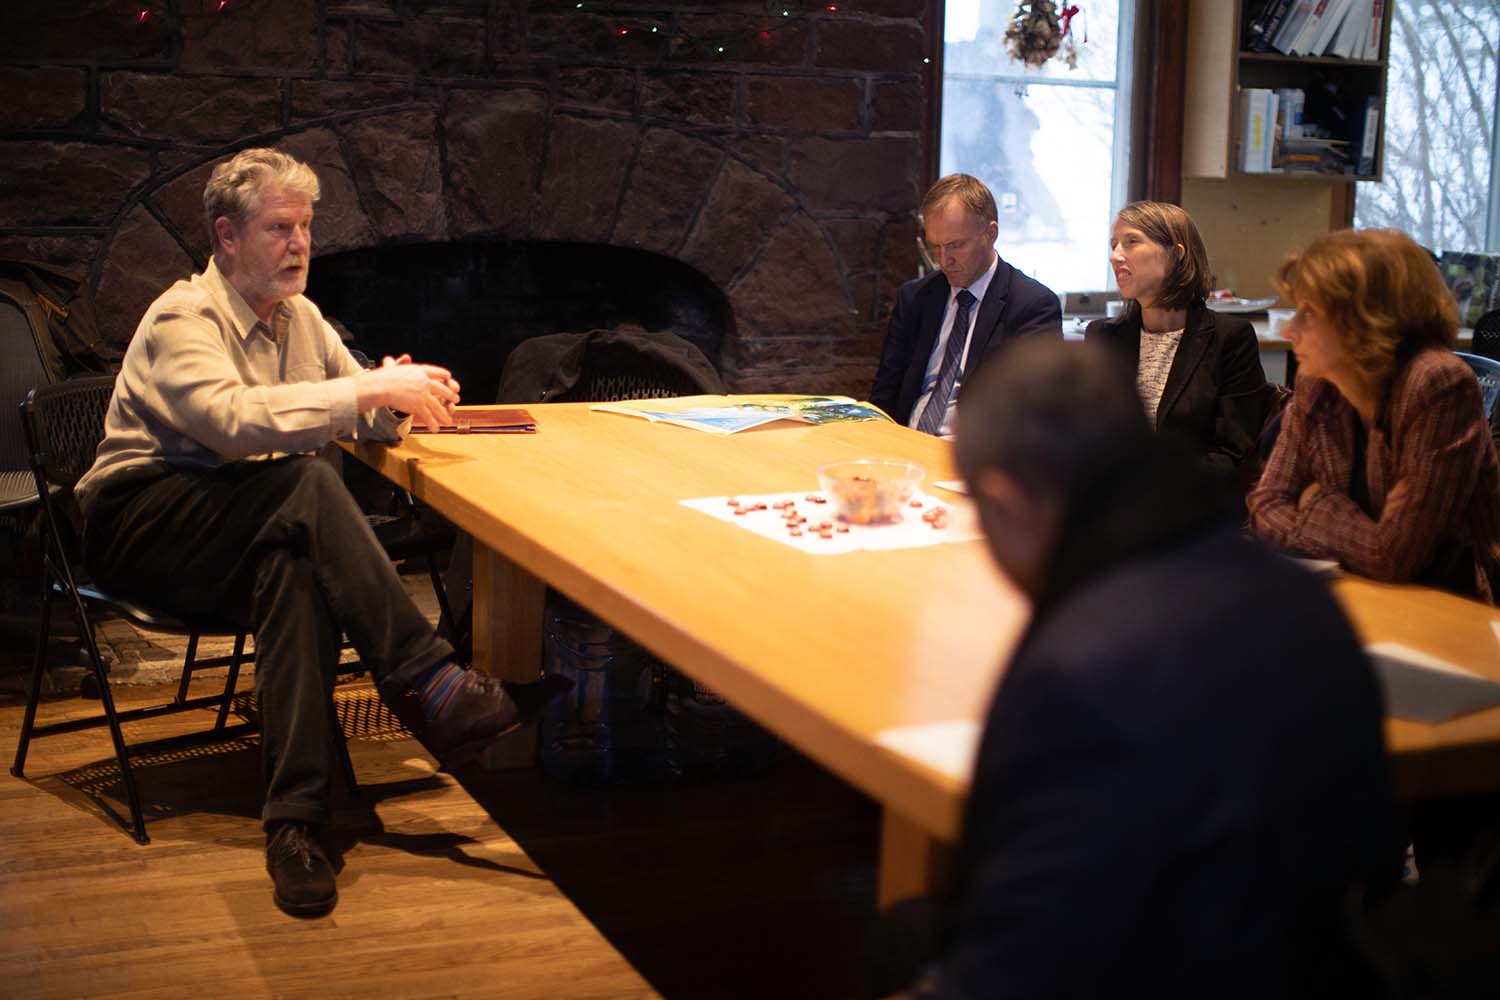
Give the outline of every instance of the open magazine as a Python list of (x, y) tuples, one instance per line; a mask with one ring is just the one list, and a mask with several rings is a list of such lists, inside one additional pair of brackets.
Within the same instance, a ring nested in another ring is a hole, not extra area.
[(761, 395), (703, 395), (698, 396), (626, 401), (592, 406), (593, 410), (645, 418), (649, 420), (724, 435), (781, 421), (791, 421), (813, 424), (868, 420), (891, 420), (882, 410), (872, 404), (841, 396)]

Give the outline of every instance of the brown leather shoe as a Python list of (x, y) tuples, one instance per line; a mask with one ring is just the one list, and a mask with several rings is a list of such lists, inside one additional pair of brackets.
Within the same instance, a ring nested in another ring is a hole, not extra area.
[(572, 687), (572, 682), (563, 677), (550, 675), (528, 685), (504, 682), (475, 670), (466, 670), (452, 696), (453, 704), (445, 716), (427, 721), (425, 743), (445, 766), (454, 766), (471, 759), (496, 739), (512, 731), (538, 715), (545, 704)]
[(275, 903), (286, 913), (301, 917), (320, 916), (332, 910), (338, 901), (335, 875), (331, 864), (306, 824), (289, 821), (273, 822), (267, 832), (266, 864), (273, 881)]

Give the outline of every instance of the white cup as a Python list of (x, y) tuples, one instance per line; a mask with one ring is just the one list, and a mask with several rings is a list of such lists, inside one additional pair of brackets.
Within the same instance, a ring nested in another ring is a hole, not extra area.
[(1295, 309), (1281, 308), (1272, 308), (1267, 311), (1268, 323), (1268, 336), (1274, 338), (1281, 338), (1283, 328), (1295, 313)]

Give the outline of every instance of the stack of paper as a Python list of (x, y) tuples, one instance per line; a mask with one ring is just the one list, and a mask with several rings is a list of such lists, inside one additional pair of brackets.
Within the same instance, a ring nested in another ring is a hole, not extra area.
[(1405, 719), (1427, 723), (1437, 723), (1466, 714), (1500, 705), (1500, 682), (1490, 681), (1456, 665), (1395, 642), (1370, 644), (1366, 649), (1384, 690), (1387, 713)]
[(960, 782), (967, 783), (971, 780), (981, 733), (979, 722), (966, 720), (954, 720), (945, 722), (900, 727), (882, 731), (876, 735), (876, 743), (887, 750), (914, 761)]

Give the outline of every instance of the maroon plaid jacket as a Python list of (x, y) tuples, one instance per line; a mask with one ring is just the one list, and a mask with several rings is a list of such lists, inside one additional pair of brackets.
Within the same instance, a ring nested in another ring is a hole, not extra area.
[(1467, 365), (1445, 348), (1424, 348), (1398, 372), (1365, 446), (1365, 477), (1372, 518), (1350, 496), (1355, 434), (1362, 431), (1355, 410), (1327, 380), (1299, 377), (1275, 449), (1249, 501), (1251, 528), (1258, 536), (1307, 556), (1335, 559), (1351, 571), (1379, 580), (1403, 582), (1424, 580), (1442, 550), (1467, 549), (1473, 556), (1473, 583), (1468, 593), (1494, 605), (1500, 595), (1500, 467), (1484, 415), (1477, 381)]

